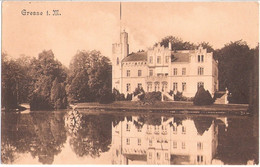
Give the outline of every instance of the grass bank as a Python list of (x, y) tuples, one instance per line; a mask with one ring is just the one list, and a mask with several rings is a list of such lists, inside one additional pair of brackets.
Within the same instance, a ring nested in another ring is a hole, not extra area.
[(178, 113), (199, 114), (222, 114), (243, 115), (247, 114), (248, 106), (249, 105), (239, 104), (217, 104), (202, 106), (196, 106), (191, 102), (157, 102), (152, 104), (146, 105), (141, 105), (140, 102), (124, 101), (117, 101), (110, 104), (89, 103), (78, 103), (76, 109), (81, 110), (91, 110), (95, 109), (96, 110), (117, 111), (122, 111), (155, 112), (163, 112)]

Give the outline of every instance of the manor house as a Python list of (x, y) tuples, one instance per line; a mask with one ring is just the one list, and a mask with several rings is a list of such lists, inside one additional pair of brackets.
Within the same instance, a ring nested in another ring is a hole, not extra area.
[(171, 50), (172, 47), (170, 42), (168, 47), (164, 47), (159, 45), (147, 49), (149, 50), (129, 54), (128, 33), (124, 31), (120, 33), (120, 42), (112, 45), (112, 87), (120, 91), (118, 92), (126, 94), (133, 93), (137, 87), (142, 87), (145, 92), (159, 91), (166, 93), (171, 91), (178, 92), (176, 91), (182, 92), (185, 97), (194, 97), (198, 87), (202, 86), (213, 95), (218, 89), (218, 69), (216, 60), (214, 60), (212, 52), (208, 53), (206, 49), (201, 46), (194, 50)]

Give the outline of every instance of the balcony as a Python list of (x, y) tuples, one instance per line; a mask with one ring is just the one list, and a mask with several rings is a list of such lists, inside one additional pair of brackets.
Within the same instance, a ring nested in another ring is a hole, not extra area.
[(168, 76), (162, 75), (158, 75), (160, 76), (150, 76), (146, 77), (146, 82), (168, 82)]

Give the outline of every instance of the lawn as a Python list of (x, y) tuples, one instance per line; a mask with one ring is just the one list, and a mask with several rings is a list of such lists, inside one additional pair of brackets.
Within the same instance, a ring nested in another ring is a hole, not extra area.
[(81, 103), (77, 104), (77, 108), (80, 109), (91, 108), (104, 109), (108, 109), (115, 110), (113, 109), (123, 110), (121, 109), (128, 110), (161, 110), (165, 110), (169, 111), (174, 110), (181, 111), (179, 110), (192, 111), (247, 111), (248, 107), (248, 105), (232, 104), (217, 104), (201, 106), (196, 106), (191, 102), (176, 102), (178, 101), (172, 102), (156, 102), (152, 104), (146, 105), (142, 105), (138, 102), (126, 101), (117, 101), (110, 104), (101, 104), (93, 102), (94, 103)]

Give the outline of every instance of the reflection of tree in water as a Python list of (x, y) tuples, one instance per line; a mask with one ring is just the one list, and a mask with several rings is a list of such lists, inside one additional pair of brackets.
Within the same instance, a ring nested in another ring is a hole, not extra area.
[(63, 142), (64, 144), (66, 140), (66, 132), (64, 128), (64, 124), (63, 119), (60, 115), (60, 114), (51, 113), (47, 112), (49, 113), (35, 114), (31, 114), (36, 136), (35, 141), (36, 143), (32, 146), (33, 150), (32, 149), (31, 153), (33, 157), (38, 156), (39, 158), (39, 162), (41, 162), (44, 164), (52, 164), (54, 160), (54, 155), (58, 155), (61, 151), (63, 146)]
[[(62, 114), (58, 113), (50, 112), (46, 112), (42, 113), (35, 113), (20, 115), (22, 114), (16, 114), (6, 113), (4, 118), (2, 118), (2, 133), (1, 135), (2, 141), (1, 145), (4, 146), (2, 151), (5, 152), (8, 150), (5, 146), (7, 142), (14, 147), (15, 153), (30, 153), (34, 158), (38, 156), (38, 161), (44, 164), (49, 164), (53, 163), (54, 156), (61, 152), (62, 147), (66, 140), (66, 133), (64, 127), (64, 123)], [(10, 163), (9, 161), (13, 159), (11, 155), (9, 156), (5, 156), (5, 159), (1, 158), (3, 163)], [(8, 161), (7, 159), (11, 159)]]
[(65, 126), (70, 136), (72, 136), (76, 135), (78, 131), (81, 126), (81, 122), (82, 114), (76, 110), (72, 110), (68, 112), (67, 112), (65, 116), (64, 115), (65, 122)]
[(226, 132), (224, 127), (220, 127), (219, 130), (219, 140), (218, 155), (221, 160), (226, 164), (247, 164), (248, 159), (249, 160), (253, 160), (253, 158), (257, 164), (258, 162), (258, 148), (256, 147), (256, 143), (258, 143), (258, 137), (257, 139), (253, 137), (252, 124), (251, 118), (247, 118), (241, 117), (243, 118), (237, 118), (235, 119), (231, 118), (228, 120), (229, 122), (228, 130)]
[(109, 150), (109, 147), (111, 143), (111, 137), (112, 139), (111, 132), (112, 132), (111, 125), (113, 117), (114, 116), (108, 115), (83, 115), (81, 119), (81, 125), (78, 130), (76, 134), (70, 139), (70, 144), (73, 150), (76, 154), (77, 155), (81, 157), (86, 156), (90, 156), (94, 158), (99, 157), (102, 152), (105, 152)]
[(210, 126), (212, 125), (212, 121), (215, 119), (212, 117), (193, 117), (192, 120), (193, 120), (198, 133), (198, 134), (202, 136), (204, 132), (209, 130)]
[(1, 162), (5, 164), (10, 164), (14, 162), (16, 158), (16, 150), (17, 150), (15, 146), (16, 133), (11, 133), (16, 131), (16, 127), (12, 125), (15, 124), (17, 122), (18, 118), (17, 114), (13, 113), (7, 114), (3, 113), (5, 114), (2, 114), (1, 127)]

